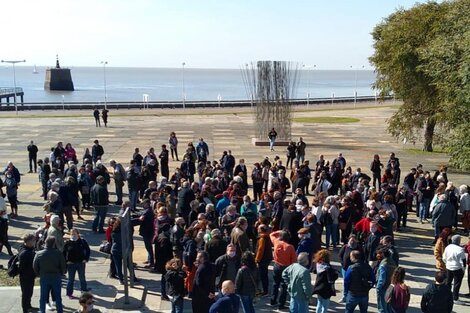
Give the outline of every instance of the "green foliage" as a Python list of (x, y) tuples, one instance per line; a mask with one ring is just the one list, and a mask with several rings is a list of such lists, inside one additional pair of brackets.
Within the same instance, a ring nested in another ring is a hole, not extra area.
[(408, 10), (398, 10), (374, 28), (373, 34), (375, 53), (370, 59), (377, 69), (377, 79), (375, 85), (384, 95), (391, 90), (403, 101), (403, 105), (388, 121), (388, 131), (397, 138), (406, 138), (411, 141), (416, 141), (424, 135), (424, 150), (432, 151), (433, 140), (445, 147), (451, 156), (451, 163), (460, 168), (470, 168), (470, 164), (466, 160), (470, 160), (470, 152), (460, 145), (467, 131), (462, 124), (468, 124), (470, 120), (470, 0), (455, 0), (438, 3), (434, 2), (419, 4)]
[(470, 170), (470, 122), (467, 122), (460, 125), (451, 131), (451, 132), (448, 136), (447, 140), (443, 141), (443, 145), (445, 149), (449, 152), (451, 156), (450, 163), (453, 167), (463, 170)]

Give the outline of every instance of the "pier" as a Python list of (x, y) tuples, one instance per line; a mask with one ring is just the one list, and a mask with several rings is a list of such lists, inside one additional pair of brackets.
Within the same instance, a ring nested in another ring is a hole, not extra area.
[(13, 103), (15, 103), (15, 97), (19, 96), (21, 101), (20, 102), (22, 106), (24, 103), (24, 93), (22, 88), (20, 87), (16, 87), (16, 89), (11, 87), (0, 87), (0, 108), (2, 105), (3, 99), (6, 99), (6, 103), (8, 107), (10, 104), (10, 98), (13, 98)]

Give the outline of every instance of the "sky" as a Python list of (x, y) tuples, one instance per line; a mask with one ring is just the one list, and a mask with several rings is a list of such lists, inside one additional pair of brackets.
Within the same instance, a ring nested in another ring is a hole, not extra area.
[(246, 63), (259, 60), (282, 60), (299, 62), (311, 68), (326, 69), (371, 68), (367, 58), (373, 53), (371, 33), (373, 27), (398, 8), (408, 8), (419, 1), (395, 0), (167, 0), (17, 0), (2, 2), (2, 16), (0, 20), (0, 36), (1, 40), (0, 59), (8, 60), (25, 59), (30, 67), (32, 64), (54, 66), (57, 53), (63, 66), (99, 66), (100, 61), (108, 61), (108, 66), (121, 67), (181, 67), (184, 61), (187, 68), (238, 68)]

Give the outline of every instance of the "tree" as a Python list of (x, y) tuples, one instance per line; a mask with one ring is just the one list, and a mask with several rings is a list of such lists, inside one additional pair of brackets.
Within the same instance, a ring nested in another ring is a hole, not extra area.
[(421, 137), (424, 127), (424, 151), (433, 151), (433, 143), (436, 127), (440, 125), (446, 121), (446, 108), (442, 104), (442, 97), (430, 74), (426, 71), (429, 61), (423, 57), (421, 51), (426, 50), (439, 33), (441, 25), (449, 6), (447, 2), (440, 4), (433, 2), (419, 4), (408, 10), (400, 9), (388, 17), (381, 23), (375, 27), (372, 33), (375, 52), (370, 58), (370, 62), (375, 66), (377, 75), (375, 86), (383, 95), (392, 91), (398, 98), (402, 99), (403, 104), (388, 121), (388, 131), (397, 138), (406, 138), (412, 142)]
[(452, 166), (462, 169), (470, 169), (470, 0), (459, 0), (450, 3), (437, 35), (426, 49), (422, 49), (419, 53), (427, 65), (421, 69), (431, 78), (433, 83), (439, 91), (441, 101), (446, 109), (446, 118), (442, 124), (442, 134), (438, 137), (442, 145), (451, 156), (450, 162)]

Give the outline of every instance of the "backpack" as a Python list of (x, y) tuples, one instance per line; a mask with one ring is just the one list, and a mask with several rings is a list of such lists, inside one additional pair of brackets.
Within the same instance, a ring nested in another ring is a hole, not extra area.
[(395, 295), (395, 286), (392, 284), (390, 284), (386, 290), (384, 300), (385, 298), (386, 303), (391, 304), (393, 304)]
[(7, 273), (9, 277), (16, 277), (19, 273), (19, 265), (18, 267), (19, 259), (19, 254), (16, 255), (11, 257), (8, 263)]

